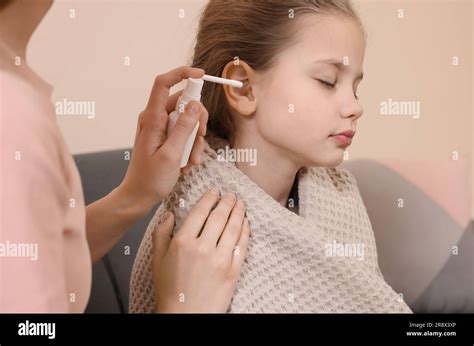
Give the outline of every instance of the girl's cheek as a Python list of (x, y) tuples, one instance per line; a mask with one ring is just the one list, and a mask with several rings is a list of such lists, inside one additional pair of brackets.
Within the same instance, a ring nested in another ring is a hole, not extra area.
[(323, 101), (317, 102), (316, 101), (312, 104), (308, 105), (301, 110), (301, 114), (299, 114), (299, 119), (300, 125), (308, 135), (312, 137), (316, 136), (321, 138), (326, 137), (328, 133), (332, 131), (331, 127), (333, 127), (332, 121), (331, 112), (328, 107)]

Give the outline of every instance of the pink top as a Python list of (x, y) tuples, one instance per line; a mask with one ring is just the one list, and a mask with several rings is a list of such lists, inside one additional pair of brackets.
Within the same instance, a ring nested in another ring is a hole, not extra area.
[[(57, 125), (52, 104), (49, 100), (51, 88), (37, 80), (25, 78), (27, 67), (18, 73), (13, 69), (0, 69), (0, 151), (0, 312), (83, 312), (89, 298), (91, 283), (91, 259), (85, 232), (85, 208), (81, 182), (77, 168)], [(0, 41), (0, 59), (5, 57)]]

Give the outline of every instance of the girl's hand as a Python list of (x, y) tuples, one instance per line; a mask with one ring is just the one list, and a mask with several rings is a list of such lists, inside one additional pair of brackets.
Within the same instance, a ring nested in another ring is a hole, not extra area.
[(205, 70), (183, 66), (156, 77), (147, 106), (139, 116), (132, 156), (126, 175), (121, 185), (117, 188), (122, 196), (127, 196), (126, 200), (130, 202), (131, 206), (140, 207), (140, 215), (145, 215), (154, 205), (161, 201), (169, 194), (176, 183), (181, 171), (180, 162), (186, 142), (197, 122), (200, 121), (199, 129), (193, 147), (188, 165), (182, 169), (186, 172), (191, 166), (200, 164), (200, 156), (204, 149), (204, 136), (206, 132), (208, 113), (201, 103), (194, 101), (188, 103), (183, 114), (181, 114), (172, 133), (168, 138), (166, 133), (169, 113), (173, 111), (181, 91), (169, 97), (169, 91), (172, 86), (187, 78), (202, 78)]
[(155, 298), (157, 312), (226, 312), (230, 304), (246, 253), (249, 239), (250, 228), (245, 213), (245, 207), (242, 201), (237, 201), (234, 194), (226, 194), (219, 200), (219, 194), (217, 190), (210, 190), (204, 194), (200, 201), (193, 207), (183, 225), (172, 239), (172, 233), (174, 222), (174, 216), (170, 211), (153, 232), (153, 274), (155, 285)]

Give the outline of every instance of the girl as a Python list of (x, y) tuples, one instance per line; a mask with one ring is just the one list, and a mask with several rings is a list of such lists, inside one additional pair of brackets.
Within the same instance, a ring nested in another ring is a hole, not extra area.
[[(153, 228), (167, 210), (175, 212), (177, 230), (188, 211), (209, 185), (217, 186), (222, 193), (231, 191), (244, 201), (252, 232), (247, 255), (228, 312), (412, 312), (384, 280), (378, 265), (373, 231), (354, 177), (348, 170), (338, 167), (355, 134), (357, 123), (363, 111), (357, 97), (357, 89), (361, 80), (365, 48), (365, 35), (359, 18), (348, 1), (331, 0), (251, 1), (230, 1), (210, 0), (202, 15), (192, 65), (205, 69), (208, 74), (243, 81), (244, 87), (240, 89), (208, 83), (203, 89), (202, 101), (209, 112), (208, 132), (206, 138), (209, 145), (204, 151), (202, 165), (193, 169), (179, 180), (177, 186), (160, 207), (146, 232), (134, 264), (131, 282), (130, 312), (155, 312), (155, 300), (163, 293), (153, 288), (151, 257), (152, 250), (151, 235)], [(220, 155), (230, 149), (256, 152), (256, 160), (250, 162)], [(181, 301), (194, 298), (191, 293), (176, 287), (172, 293)], [(243, 254), (237, 246), (222, 267), (228, 266)], [(220, 240), (216, 235), (215, 243), (218, 248)], [(203, 253), (210, 249), (200, 248)]]

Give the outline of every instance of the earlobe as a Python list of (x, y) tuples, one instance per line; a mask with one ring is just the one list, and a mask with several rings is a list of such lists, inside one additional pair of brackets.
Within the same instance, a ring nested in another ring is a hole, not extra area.
[(241, 60), (237, 66), (233, 61), (228, 63), (223, 70), (222, 77), (225, 78), (238, 80), (243, 82), (243, 88), (237, 88), (225, 85), (224, 90), (228, 103), (234, 111), (243, 116), (250, 116), (255, 113), (257, 101), (254, 90), (255, 88), (254, 82), (255, 78), (255, 74), (252, 68), (248, 64)]

